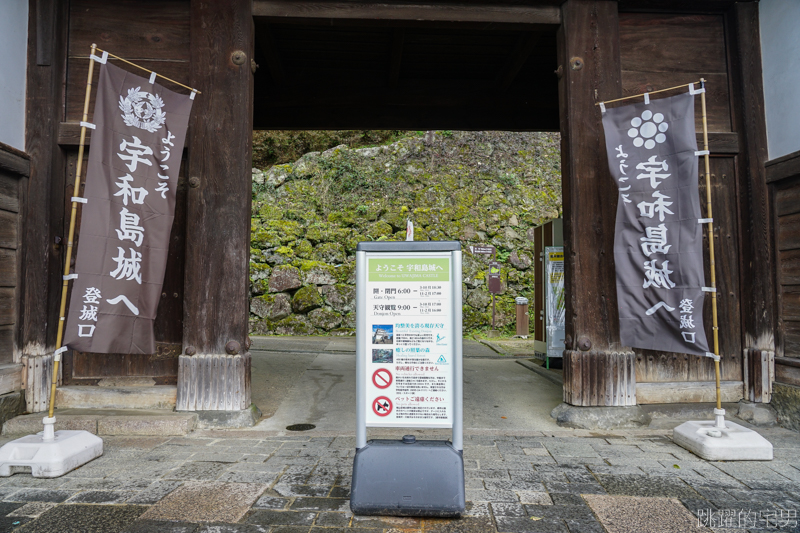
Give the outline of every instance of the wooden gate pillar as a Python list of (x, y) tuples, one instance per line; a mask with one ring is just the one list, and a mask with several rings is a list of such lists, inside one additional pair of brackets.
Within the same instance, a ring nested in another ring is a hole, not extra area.
[(735, 101), (739, 103), (734, 113), (734, 126), (740, 137), (740, 155), (738, 162), (740, 198), (740, 223), (741, 233), (740, 262), (744, 377), (744, 397), (751, 401), (768, 403), (771, 398), (775, 353), (776, 309), (775, 252), (773, 244), (772, 209), (766, 178), (765, 164), (768, 158), (762, 75), (758, 3), (737, 3), (732, 9), (727, 21), (732, 27), (733, 40), (735, 44), (733, 73)]
[(251, 64), (254, 38), (251, 0), (191, 0), (191, 57), (192, 85), (202, 92), (195, 100), (189, 132), (187, 174), (189, 183), (187, 217), (183, 335), (184, 353), (179, 362), (177, 410), (240, 410), (250, 407), (250, 361), (248, 337), (248, 308), (253, 90)]
[(558, 33), (560, 115), (562, 146), (562, 192), (564, 212), (564, 226), (566, 309), (566, 343), (564, 355), (564, 402), (581, 406), (623, 406), (636, 404), (635, 389), (634, 352), (620, 345), (613, 251), (615, 222), (618, 191), (609, 171), (600, 111), (595, 102), (621, 97), (621, 82), (617, 1), (607, 0), (567, 0), (562, 6), (562, 24)]
[(30, 175), (20, 182), (20, 204), (22, 225), (19, 246), (21, 254), (18, 295), (16, 343), (14, 361), (24, 364), (23, 387), (26, 391), (26, 410), (30, 412), (46, 411), (48, 407), (53, 355), (56, 336), (65, 247), (65, 236), (63, 224), (64, 194), (64, 155), (58, 144), (58, 127), (63, 112), (62, 89), (65, 74), (67, 42), (66, 21), (68, 17), (69, 2), (29, 1), (26, 115), (26, 151), (30, 157)]

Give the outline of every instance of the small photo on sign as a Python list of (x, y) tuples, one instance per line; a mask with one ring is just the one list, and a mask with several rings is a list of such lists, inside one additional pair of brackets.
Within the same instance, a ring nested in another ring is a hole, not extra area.
[(372, 325), (372, 344), (393, 344), (393, 325)]
[(393, 363), (393, 349), (372, 349), (372, 363)]

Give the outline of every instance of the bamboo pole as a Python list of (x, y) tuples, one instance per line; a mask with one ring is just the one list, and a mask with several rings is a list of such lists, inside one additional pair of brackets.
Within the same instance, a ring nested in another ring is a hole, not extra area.
[[(78, 202), (73, 200), (72, 204), (65, 262), (64, 269), (60, 307), (60, 314), (57, 333), (56, 350), (60, 349), (62, 346), (69, 281), (67, 277), (69, 273), (73, 248), (73, 241), (77, 216)], [(81, 126), (81, 132), (73, 193), (75, 197), (79, 196), (87, 126)], [(54, 414), (54, 408), (59, 369), (60, 357), (56, 356), (54, 360), (48, 415), (51, 419)], [(82, 120), (84, 123), (88, 122), (88, 112), (90, 101), (94, 64), (94, 60), (90, 58)], [(97, 49), (96, 44), (92, 44), (90, 54), (94, 55)]]
[[(140, 69), (145, 71), (149, 73), (153, 73), (153, 71), (139, 65), (130, 61), (110, 53), (104, 50), (97, 48), (96, 51), (108, 53), (108, 56)], [(182, 87), (194, 92), (197, 94), (202, 94), (200, 91), (176, 81), (169, 78), (160, 74), (156, 73), (156, 76)]]
[[(705, 91), (702, 91), (701, 98), (704, 151), (706, 197), (707, 205), (707, 217), (709, 221), (707, 225), (709, 244), (710, 273), (712, 292), (712, 314), (713, 336), (713, 346), (715, 358), (716, 400), (716, 408), (721, 410), (720, 373), (720, 367), (717, 301), (715, 267), (714, 238), (710, 167), (710, 160), (708, 144), (708, 135), (706, 101)], [(705, 88), (705, 80), (700, 78), (701, 88)]]
[[(646, 93), (642, 93), (605, 101), (601, 102), (596, 102), (595, 105), (598, 106), (601, 104), (605, 104), (617, 102), (635, 98), (643, 96), (646, 94), (650, 95), (682, 88), (687, 87), (694, 84), (699, 82), (694, 82), (663, 89), (651, 91)], [(702, 77), (699, 83), (703, 83)]]

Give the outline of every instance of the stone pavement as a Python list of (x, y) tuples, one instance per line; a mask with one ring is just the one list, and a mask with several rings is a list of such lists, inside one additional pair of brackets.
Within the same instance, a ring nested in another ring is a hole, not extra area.
[[(69, 532), (248, 533), (254, 532), (299, 533), (347, 531), (366, 533), (413, 531), (438, 532), (477, 532), (616, 533), (712, 531), (697, 522), (720, 527), (714, 531), (799, 531), (797, 514), (800, 509), (800, 435), (782, 428), (758, 429), (775, 447), (774, 462), (706, 462), (673, 444), (667, 430), (635, 430), (600, 432), (569, 430), (508, 435), (496, 430), (465, 435), (465, 451), (467, 513), (454, 520), (351, 516), (348, 503), (355, 438), (317, 431), (305, 433), (217, 430), (196, 431), (187, 437), (105, 437), (105, 455), (58, 479), (37, 479), (22, 473), (0, 481), (0, 531), (65, 533)], [(385, 435), (371, 430), (371, 438)], [(418, 438), (432, 434), (417, 431)]]

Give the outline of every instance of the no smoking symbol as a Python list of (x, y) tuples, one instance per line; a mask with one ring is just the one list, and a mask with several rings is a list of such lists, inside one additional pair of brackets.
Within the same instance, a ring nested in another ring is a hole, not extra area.
[(383, 417), (389, 415), (392, 411), (393, 406), (391, 400), (384, 396), (376, 398), (373, 402), (373, 410), (376, 415)]
[(372, 377), (372, 381), (375, 386), (380, 389), (385, 389), (389, 387), (392, 383), (393, 379), (391, 372), (387, 369), (382, 368), (375, 371)]

